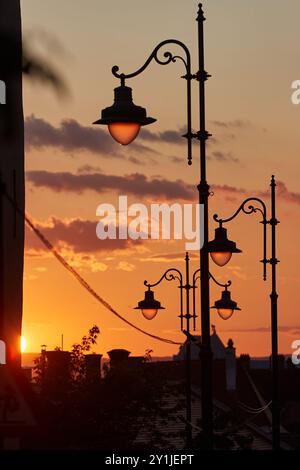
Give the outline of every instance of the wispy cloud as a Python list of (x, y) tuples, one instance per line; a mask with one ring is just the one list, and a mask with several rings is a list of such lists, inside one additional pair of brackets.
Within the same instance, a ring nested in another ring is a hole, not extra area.
[[(133, 173), (122, 176), (108, 174), (98, 171), (98, 167), (94, 167), (86, 165), (79, 168), (77, 173), (65, 172), (54, 172), (43, 170), (31, 170), (26, 173), (27, 180), (33, 188), (42, 188), (51, 190), (57, 192), (66, 192), (81, 193), (85, 191), (95, 191), (98, 193), (113, 191), (119, 194), (125, 194), (137, 196), (141, 198), (151, 197), (155, 199), (186, 201), (196, 201), (197, 193), (195, 186), (187, 183), (180, 179), (174, 180), (163, 178), (158, 175), (149, 177), (142, 173)], [(251, 194), (265, 198), (270, 198), (269, 191), (251, 190), (240, 187), (225, 185), (212, 185), (211, 188), (215, 194), (219, 193), (227, 200), (234, 200), (236, 197)], [(277, 196), (279, 201), (299, 205), (300, 203), (300, 193), (291, 191), (290, 192), (285, 183), (281, 181), (277, 181)], [(231, 158), (225, 154), (218, 158)]]
[(28, 181), (33, 187), (50, 189), (57, 192), (63, 191), (80, 193), (89, 190), (101, 193), (112, 190), (124, 194), (130, 194), (141, 197), (151, 196), (155, 198), (187, 200), (196, 200), (196, 189), (180, 180), (173, 181), (157, 177), (148, 178), (144, 174), (138, 173), (123, 176), (111, 175), (101, 173), (77, 174), (66, 172), (51, 172), (42, 170), (40, 171), (28, 171), (26, 175)]
[(216, 150), (209, 154), (209, 158), (213, 159), (220, 162), (229, 162), (238, 163), (240, 162), (239, 158), (235, 157), (231, 152), (226, 152), (218, 150)]
[[(63, 119), (57, 128), (42, 118), (38, 118), (32, 114), (25, 119), (25, 142), (27, 150), (33, 149), (56, 148), (65, 152), (73, 153), (78, 152), (87, 151), (105, 158), (122, 158), (121, 148), (111, 137), (107, 131), (97, 126), (85, 126), (73, 119)], [(156, 154), (156, 151), (137, 142), (131, 144), (131, 150), (150, 154)]]
[[(281, 181), (276, 181), (277, 196), (279, 200), (283, 200), (286, 202), (295, 204), (299, 205), (300, 203), (300, 193), (298, 192), (289, 191), (285, 183)], [(258, 194), (262, 197), (269, 197), (269, 193), (267, 192), (261, 192)]]
[[(240, 333), (252, 333), (250, 332), (257, 333), (270, 333), (272, 327), (268, 326), (266, 327), (242, 328), (227, 329), (222, 331), (224, 331)], [(278, 327), (278, 330), (283, 333), (289, 333), (294, 335), (300, 335), (300, 326), (298, 325), (283, 325)]]
[[(161, 253), (148, 256), (140, 259), (140, 261), (147, 262), (169, 262), (170, 260), (175, 261), (184, 261), (185, 256), (185, 252), (173, 252), (169, 253)], [(190, 251), (189, 256), (191, 260), (195, 259), (199, 259), (199, 254), (197, 253), (191, 252)]]
[(135, 269), (135, 265), (126, 261), (119, 261), (118, 265), (117, 265), (116, 269), (119, 270), (127, 272), (131, 272)]
[[(54, 246), (59, 249), (64, 249), (74, 253), (83, 253), (88, 254), (100, 252), (110, 252), (114, 250), (124, 250), (133, 246), (132, 240), (109, 239), (103, 240), (98, 239), (96, 235), (96, 229), (97, 221), (86, 220), (78, 219), (64, 220), (53, 217), (44, 223), (35, 222), (35, 225)], [(26, 248), (30, 254), (42, 252), (46, 250), (34, 233), (28, 228), (26, 228)], [(137, 244), (136, 240), (134, 243)]]
[(164, 143), (175, 144), (179, 145), (186, 144), (186, 139), (182, 137), (185, 132), (183, 128), (177, 131), (171, 130), (167, 130), (162, 132), (154, 133), (148, 130), (143, 128), (141, 131), (140, 136), (142, 139), (147, 141)]
[(252, 124), (249, 120), (241, 119), (236, 119), (234, 120), (228, 121), (216, 120), (212, 120), (211, 122), (214, 126), (225, 129), (248, 129), (254, 126)]

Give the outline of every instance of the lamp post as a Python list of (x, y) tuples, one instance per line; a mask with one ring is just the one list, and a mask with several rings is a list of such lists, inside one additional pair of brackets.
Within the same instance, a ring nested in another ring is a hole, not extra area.
[[(144, 284), (148, 289), (145, 293), (145, 297), (142, 301), (138, 302), (138, 306), (134, 309), (140, 309), (144, 317), (148, 320), (152, 320), (157, 314), (159, 310), (164, 310), (160, 302), (154, 298), (154, 293), (151, 289), (161, 283), (164, 279), (168, 281), (178, 280), (180, 293), (180, 325), (181, 329), (185, 334), (187, 338), (185, 344), (185, 358), (186, 380), (186, 447), (191, 449), (192, 441), (192, 427), (191, 423), (192, 419), (191, 381), (191, 348), (190, 341), (191, 319), (193, 322), (193, 329), (195, 332), (196, 324), (196, 292), (198, 279), (201, 279), (200, 269), (197, 269), (192, 276), (192, 283), (190, 283), (190, 259), (188, 253), (186, 253), (185, 260), (185, 278), (178, 268), (168, 268), (158, 281), (152, 284), (144, 280)], [(219, 286), (224, 288), (230, 299), (223, 299), (223, 294), (221, 300), (216, 302), (213, 308), (217, 308), (219, 315), (223, 314), (229, 318), (232, 314), (234, 310), (241, 310), (237, 307), (237, 303), (231, 300), (228, 288), (231, 284), (231, 280), (224, 284), (218, 282), (210, 272), (209, 277)], [(192, 291), (192, 314), (191, 311), (191, 306), (190, 291)], [(185, 330), (184, 327), (184, 319), (185, 321)], [(184, 297), (184, 290), (185, 292), (185, 300)]]
[[(119, 73), (119, 66), (112, 67), (112, 73), (120, 82), (120, 86), (115, 89), (115, 100), (113, 105), (102, 110), (101, 118), (93, 123), (107, 125), (113, 138), (122, 145), (127, 145), (137, 137), (141, 127), (155, 122), (154, 118), (147, 117), (146, 109), (135, 105), (132, 100), (132, 89), (125, 85), (126, 81), (139, 75), (146, 69), (153, 60), (160, 65), (167, 65), (179, 60), (184, 64), (185, 74), (181, 77), (186, 80), (187, 131), (183, 136), (187, 141), (187, 156), (188, 164), (192, 165), (192, 140), (198, 140), (200, 152), (200, 181), (197, 187), (199, 195), (199, 201), (203, 208), (203, 246), (200, 250), (201, 290), (200, 300), (201, 308), (201, 354), (202, 414), (203, 429), (206, 440), (206, 449), (212, 449), (213, 445), (212, 367), (212, 356), (210, 340), (210, 334), (209, 255), (207, 250), (208, 236), (208, 210), (209, 186), (206, 179), (206, 141), (212, 135), (207, 132), (205, 122), (205, 84), (210, 75), (205, 71), (204, 60), (204, 25), (205, 17), (200, 3), (196, 20), (198, 24), (198, 54), (199, 68), (197, 72), (193, 74), (191, 68), (191, 55), (187, 46), (179, 40), (171, 39), (163, 41), (156, 46), (142, 67), (129, 74)], [(192, 130), (192, 95), (191, 90), (193, 81), (197, 81), (199, 88), (199, 119), (200, 129), (195, 134)], [(159, 57), (158, 53), (166, 45), (175, 45), (182, 49), (183, 56), (175, 55), (168, 51), (164, 52), (163, 57)]]
[[(250, 197), (244, 200), (234, 214), (226, 219), (220, 219), (216, 213), (213, 218), (220, 225), (216, 230), (215, 239), (208, 243), (208, 250), (212, 258), (219, 266), (223, 266), (230, 260), (232, 253), (239, 253), (242, 251), (237, 249), (235, 243), (227, 239), (227, 232), (223, 225), (233, 220), (242, 212), (246, 214), (251, 214), (259, 212), (262, 216), (261, 224), (263, 225), (263, 258), (261, 261), (263, 264), (263, 280), (267, 280), (267, 265), (271, 264), (271, 291), (270, 295), (271, 303), (271, 315), (272, 369), (272, 441), (274, 450), (280, 449), (280, 418), (279, 395), (278, 345), (278, 333), (277, 306), (278, 296), (276, 288), (276, 269), (279, 261), (276, 256), (276, 229), (279, 222), (276, 218), (276, 186), (275, 177), (272, 176), (270, 185), (271, 189), (271, 217), (267, 219), (267, 208), (265, 203), (262, 199), (255, 197)], [(271, 257), (267, 259), (267, 227), (271, 226)]]

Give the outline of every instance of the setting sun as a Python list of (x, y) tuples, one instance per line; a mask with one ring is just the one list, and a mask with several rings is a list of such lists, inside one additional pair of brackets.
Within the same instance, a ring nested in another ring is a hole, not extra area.
[(27, 341), (26, 343), (26, 338), (23, 336), (21, 336), (20, 341), (20, 345), (21, 353), (24, 353), (26, 349)]

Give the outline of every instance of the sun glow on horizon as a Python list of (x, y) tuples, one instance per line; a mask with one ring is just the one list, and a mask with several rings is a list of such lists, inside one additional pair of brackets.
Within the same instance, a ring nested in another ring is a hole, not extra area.
[(25, 337), (23, 336), (21, 336), (20, 341), (20, 345), (21, 353), (24, 353), (26, 349), (27, 345), (27, 342)]

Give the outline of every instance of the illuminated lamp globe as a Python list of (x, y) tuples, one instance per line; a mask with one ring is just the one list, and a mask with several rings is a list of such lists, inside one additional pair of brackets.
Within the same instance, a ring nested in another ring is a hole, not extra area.
[(165, 308), (163, 307), (162, 307), (160, 302), (154, 299), (154, 292), (149, 288), (145, 293), (145, 297), (142, 301), (138, 302), (138, 306), (134, 308), (137, 309), (141, 310), (142, 315), (148, 320), (152, 320), (157, 314), (159, 309), (160, 310)]
[(220, 267), (225, 266), (229, 262), (231, 258), (233, 253), (241, 253), (242, 251), (236, 247), (236, 243), (232, 241), (227, 238), (227, 231), (224, 227), (220, 226), (215, 231), (215, 239), (207, 243), (207, 248), (213, 261)]
[(233, 301), (231, 298), (231, 293), (225, 287), (225, 289), (222, 293), (221, 299), (216, 301), (212, 309), (216, 309), (218, 314), (223, 320), (227, 320), (233, 315), (234, 311), (240, 311), (241, 309), (237, 306), (237, 302)]
[(138, 136), (141, 126), (149, 125), (157, 120), (147, 116), (146, 109), (134, 104), (132, 98), (132, 88), (122, 85), (114, 89), (114, 103), (113, 105), (102, 110), (100, 119), (92, 124), (107, 125), (111, 135), (120, 145), (128, 145)]
[(115, 122), (117, 123), (112, 123), (108, 125), (108, 127), (110, 134), (116, 141), (122, 145), (127, 145), (131, 143), (136, 138), (139, 133), (140, 129), (141, 126), (139, 124), (135, 123), (119, 122)]

